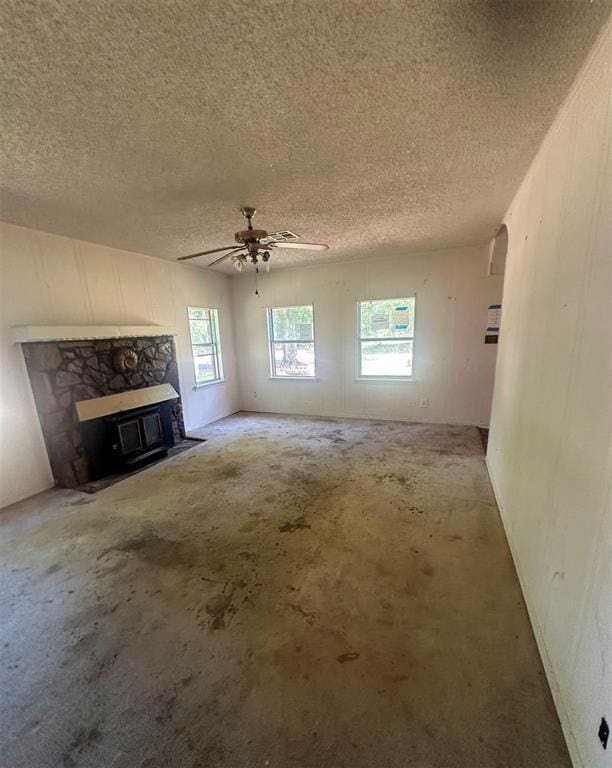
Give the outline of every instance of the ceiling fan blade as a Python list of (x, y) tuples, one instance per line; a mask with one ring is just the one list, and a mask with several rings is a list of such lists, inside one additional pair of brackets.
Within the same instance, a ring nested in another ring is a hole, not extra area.
[(276, 232), (270, 232), (265, 239), (266, 242), (282, 242), (290, 241), (299, 240), (300, 236), (294, 232), (287, 230), (283, 230)]
[(300, 242), (287, 242), (282, 241), (269, 244), (274, 248), (281, 248), (298, 249), (311, 250), (324, 251), (329, 249), (329, 246), (325, 244), (320, 244)]
[(245, 247), (237, 247), (239, 248), (234, 247), (230, 252), (223, 255), (207, 265), (207, 267), (211, 267), (238, 253), (239, 251), (243, 251)]
[(188, 260), (194, 258), (205, 255), (209, 255), (214, 253), (237, 248), (233, 245), (231, 246), (223, 247), (196, 253), (189, 255), (180, 257), (176, 260), (181, 261)]

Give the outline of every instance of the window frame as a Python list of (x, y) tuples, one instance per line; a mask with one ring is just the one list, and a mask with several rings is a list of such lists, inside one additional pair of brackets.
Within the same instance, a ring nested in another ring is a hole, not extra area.
[[(356, 300), (357, 360), (357, 368), (356, 381), (407, 382), (415, 380), (416, 319), (417, 315), (416, 309), (417, 299), (416, 293), (410, 293), (398, 298), (393, 296), (362, 299)], [(400, 301), (401, 299), (414, 301), (413, 323), (412, 336), (398, 336), (383, 338), (379, 337), (375, 338), (361, 336), (361, 304), (382, 301)], [(362, 374), (362, 342), (385, 341), (412, 342), (412, 364), (411, 373), (406, 375), (396, 374)]]
[[(316, 347), (315, 336), (316, 338), (314, 302), (297, 304), (272, 306), (266, 308), (268, 332), (268, 341), (269, 363), (270, 379), (277, 380), (317, 381)], [(313, 375), (307, 374), (280, 375), (276, 373), (274, 347), (274, 343), (291, 344), (311, 343), (313, 345), (314, 371)], [(309, 307), (312, 309), (312, 338), (295, 340), (286, 339), (278, 340), (274, 339), (273, 316), (273, 310), (283, 309), (302, 308)]]
[[(219, 312), (218, 308), (210, 307), (203, 307), (188, 305), (187, 312), (194, 377), (194, 389), (205, 387), (225, 381), (223, 368), (222, 355), (222, 350), (220, 338), (219, 317)], [(215, 378), (209, 379), (202, 381), (198, 381), (198, 373), (196, 365), (196, 356), (195, 349), (203, 346), (210, 346), (212, 349), (211, 355), (213, 362), (215, 373)], [(199, 318), (191, 318), (191, 310), (203, 311), (209, 313), (210, 342), (198, 343), (194, 342), (191, 321)]]

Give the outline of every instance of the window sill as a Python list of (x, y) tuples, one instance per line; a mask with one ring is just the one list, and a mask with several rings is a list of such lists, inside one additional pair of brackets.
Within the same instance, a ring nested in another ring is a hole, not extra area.
[(359, 376), (355, 378), (355, 382), (375, 382), (404, 383), (415, 382), (418, 380), (411, 376), (402, 377), (384, 376)]
[(292, 381), (315, 382), (319, 382), (319, 377), (301, 376), (269, 376), (269, 380), (274, 381)]
[(222, 379), (217, 379), (195, 385), (192, 389), (195, 391), (201, 389), (206, 388), (226, 382), (226, 378), (220, 378)]

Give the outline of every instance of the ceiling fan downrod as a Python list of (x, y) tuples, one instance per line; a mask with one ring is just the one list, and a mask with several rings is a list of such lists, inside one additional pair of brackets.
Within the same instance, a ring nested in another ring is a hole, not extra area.
[(248, 230), (253, 230), (252, 221), (252, 217), (256, 214), (256, 210), (254, 207), (246, 206), (241, 206), (240, 210), (243, 216), (247, 219), (248, 225)]

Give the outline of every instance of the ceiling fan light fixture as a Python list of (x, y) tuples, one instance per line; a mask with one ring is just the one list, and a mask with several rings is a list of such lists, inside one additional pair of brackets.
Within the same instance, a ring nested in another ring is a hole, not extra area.
[(241, 258), (237, 256), (233, 256), (232, 259), (233, 265), (235, 269), (239, 272), (242, 272), (244, 265), (244, 264)]

